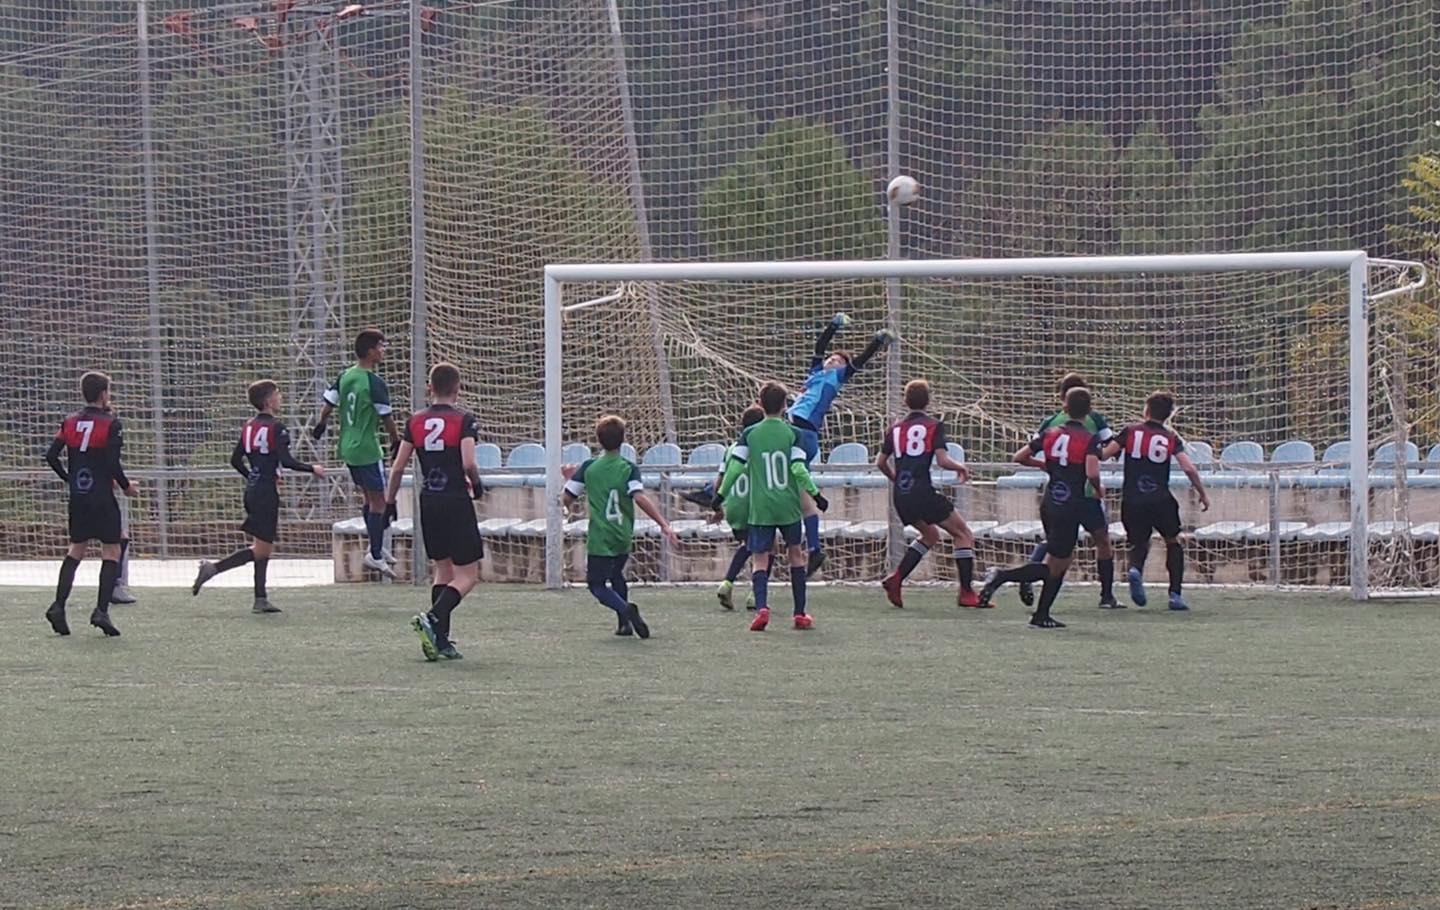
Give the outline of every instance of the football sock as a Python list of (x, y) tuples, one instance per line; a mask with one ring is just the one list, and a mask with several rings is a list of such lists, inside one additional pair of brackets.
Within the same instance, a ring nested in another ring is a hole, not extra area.
[(269, 558), (254, 559), (254, 596), (257, 598), (267, 598), (267, 590), (266, 583)]
[(57, 604), (64, 606), (72, 590), (75, 576), (80, 562), (67, 554), (63, 559), (58, 578), (55, 600)]
[(1169, 575), (1169, 591), (1173, 594), (1181, 594), (1184, 571), (1184, 553), (1182, 545), (1178, 541), (1173, 543), (1167, 542), (1166, 551), (1166, 564)]
[(992, 583), (997, 586), (1006, 583), (1012, 583), (1035, 582), (1044, 580), (1048, 575), (1048, 569), (1041, 563), (1035, 563), (1031, 562), (1024, 565), (1003, 570), (997, 573)]
[(729, 567), (725, 576), (725, 580), (733, 583), (737, 580), (745, 565), (751, 555), (746, 545), (743, 544), (738, 547), (733, 556)]
[(768, 570), (756, 570), (752, 572), (752, 586), (757, 610), (768, 607), (768, 588), (769, 574)]
[(793, 612), (796, 616), (806, 613), (807, 587), (807, 570), (805, 566), (794, 567), (790, 568), (790, 577), (793, 600)]
[(100, 571), (99, 588), (97, 596), (97, 610), (103, 613), (107, 612), (112, 599), (114, 590), (119, 574), (119, 567), (118, 560), (103, 560)]
[(1063, 577), (1047, 576), (1044, 581), (1035, 616), (1039, 618), (1049, 617), (1051, 608), (1063, 584)]
[(603, 605), (611, 609), (624, 619), (628, 614), (628, 604), (625, 598), (612, 589), (601, 579), (589, 583), (587, 587), (592, 595)]
[(224, 572), (238, 567), (251, 562), (254, 556), (253, 551), (247, 547), (236, 551), (218, 562), (215, 566), (217, 573)]
[(1097, 574), (1101, 588), (1101, 599), (1108, 599), (1113, 597), (1114, 566), (1114, 559), (1112, 557), (1107, 559), (1097, 559)]
[(439, 584), (432, 584), (431, 591), (431, 601), (432, 607), (439, 597), (441, 592), (447, 587), (447, 585)]
[(1148, 557), (1149, 547), (1149, 540), (1142, 543), (1135, 543), (1130, 548), (1130, 567), (1137, 569), (1143, 574), (1146, 561)]
[(380, 560), (384, 541), (384, 536), (386, 525), (383, 513), (377, 513), (367, 510), (364, 519), (366, 525), (371, 556), (376, 560)]
[(1040, 542), (1030, 556), (1029, 562), (1034, 563), (1043, 563), (1047, 553), (1047, 546), (1045, 542)]
[(820, 530), (820, 517), (817, 515), (808, 515), (802, 518), (809, 551), (814, 552), (821, 550)]
[(450, 620), (451, 614), (461, 601), (463, 595), (456, 589), (448, 585), (443, 588), (432, 608), (431, 614), (436, 620), (435, 627), (436, 637), (444, 642), (449, 642)]
[(930, 549), (922, 540), (914, 540), (908, 547), (897, 570), (898, 577), (903, 580), (909, 576), (919, 564)]
[(959, 575), (960, 585), (963, 592), (972, 590), (974, 575), (974, 553), (972, 548), (958, 548), (954, 551)]
[(119, 583), (128, 583), (128, 552), (130, 545), (130, 540), (127, 538), (120, 540), (120, 554), (118, 562), (120, 568)]

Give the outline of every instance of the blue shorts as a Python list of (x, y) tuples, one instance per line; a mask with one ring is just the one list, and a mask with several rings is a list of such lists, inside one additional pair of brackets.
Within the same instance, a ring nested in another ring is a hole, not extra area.
[(807, 469), (819, 455), (819, 436), (818, 431), (792, 424), (799, 438), (800, 448), (805, 452), (805, 461)]
[(796, 522), (785, 526), (751, 526), (748, 531), (748, 548), (752, 554), (764, 554), (772, 551), (775, 537), (777, 533), (781, 536), (787, 546), (797, 546), (801, 544), (803, 537), (802, 523)]
[(354, 483), (362, 489), (368, 491), (383, 492), (385, 488), (385, 482), (382, 472), (380, 462), (360, 466), (348, 465), (349, 472)]

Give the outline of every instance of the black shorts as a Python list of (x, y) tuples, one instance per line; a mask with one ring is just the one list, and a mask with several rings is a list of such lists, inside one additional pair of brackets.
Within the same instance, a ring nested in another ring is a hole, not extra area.
[(118, 544), (122, 538), (122, 522), (119, 504), (113, 495), (94, 494), (82, 496), (72, 496), (69, 501), (68, 514), (70, 541), (74, 543), (85, 543), (96, 539), (105, 544)]
[(1057, 506), (1047, 503), (1041, 507), (1041, 520), (1044, 528), (1046, 553), (1059, 559), (1069, 558), (1073, 554), (1081, 529), (1093, 507), (1085, 505), (1083, 500), (1062, 506)]
[(1181, 530), (1181, 523), (1178, 504), (1173, 495), (1167, 493), (1161, 498), (1122, 502), (1122, 519), (1129, 542), (1133, 545), (1148, 541), (1153, 532), (1158, 532), (1162, 537), (1171, 538), (1178, 536)]
[(893, 501), (897, 514), (903, 524), (913, 526), (919, 523), (938, 525), (947, 520), (954, 510), (954, 505), (950, 499), (933, 490), (893, 496)]
[(459, 567), (478, 562), (483, 556), (483, 547), (472, 500), (467, 496), (444, 495), (421, 495), (420, 500), (420, 519), (427, 556), (432, 560), (449, 560)]
[(263, 482), (247, 486), (244, 495), (244, 505), (246, 517), (240, 528), (242, 532), (255, 539), (272, 544), (277, 543), (280, 502), (277, 486), (272, 483)]

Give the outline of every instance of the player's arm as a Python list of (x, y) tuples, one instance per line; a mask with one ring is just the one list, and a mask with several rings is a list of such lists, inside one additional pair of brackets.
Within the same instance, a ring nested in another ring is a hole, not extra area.
[(397, 451), (401, 443), (401, 436), (395, 421), (388, 386), (377, 374), (370, 373), (370, 381), (371, 403), (380, 419), (389, 439), (389, 449), (392, 453)]
[(892, 456), (887, 450), (883, 449), (877, 456), (875, 462), (875, 466), (889, 481), (894, 482), (896, 478), (896, 474), (891, 461)]
[(585, 491), (585, 472), (591, 461), (587, 460), (576, 468), (566, 479), (562, 494), (562, 503), (568, 510)]
[(1120, 438), (1112, 438), (1101, 447), (1101, 458), (1105, 460), (1113, 459), (1124, 447)]
[(1198, 470), (1188, 455), (1183, 450), (1176, 453), (1175, 457), (1177, 462), (1199, 496), (1202, 511), (1209, 511), (1210, 501), (1201, 476)]
[(65, 444), (61, 436), (57, 435), (47, 450), (45, 457), (47, 463), (63, 482), (69, 483), (70, 478), (68, 472), (60, 457), (65, 448)]
[(123, 433), (119, 419), (113, 421), (110, 433), (110, 456), (112, 460), (112, 477), (121, 490), (128, 496), (133, 496), (137, 494), (139, 489), (138, 485), (126, 476), (122, 463)]
[(643, 492), (635, 492), (632, 497), (634, 503), (638, 507), (658, 525), (661, 532), (672, 545), (679, 545), (679, 539), (667, 520), (651, 498)]
[(339, 377), (323, 394), (321, 410), (310, 432), (313, 439), (317, 441), (323, 437), (326, 431), (329, 419), (340, 400), (339, 395)]
[(1043, 437), (1037, 437), (1019, 448), (1015, 453), (1013, 457), (1014, 462), (1023, 466), (1044, 470), (1045, 463), (1036, 457), (1043, 449), (1044, 444)]
[(885, 328), (876, 332), (866, 347), (843, 372), (846, 378), (861, 370), (877, 353), (889, 345), (896, 337), (892, 330)]
[(804, 452), (799, 448), (797, 439), (797, 445), (793, 446), (791, 451), (790, 474), (807, 494), (812, 498), (817, 508), (823, 512), (828, 510), (829, 502), (820, 492), (806, 465)]
[(719, 509), (721, 501), (726, 497), (741, 474), (745, 469), (748, 458), (748, 447), (742, 435), (741, 441), (732, 448), (720, 485), (717, 489), (715, 507)]
[(936, 426), (933, 446), (936, 462), (942, 469), (954, 472), (957, 476), (958, 483), (967, 483), (970, 478), (970, 471), (963, 463), (956, 460), (948, 452), (948, 439), (943, 421)]
[(386, 491), (386, 514), (388, 519), (393, 521), (398, 507), (396, 505), (404, 474), (414, 452), (413, 444), (407, 439), (403, 439), (398, 447), (388, 479)]
[[(325, 477), (325, 469), (321, 465), (302, 462), (293, 457), (290, 448), (290, 435), (287, 428), (282, 426), (277, 428), (277, 454), (281, 465), (287, 469), (305, 473), (310, 473), (319, 477)], [(236, 464), (235, 454), (232, 454), (232, 464)], [(241, 450), (237, 443), (236, 452)]]
[(230, 457), (229, 464), (243, 477), (249, 480), (249, 472), (246, 467), (245, 460), (245, 454), (242, 443), (237, 440)]
[(851, 321), (849, 317), (843, 313), (837, 313), (817, 338), (814, 345), (812, 358), (811, 371), (813, 372), (821, 367), (835, 336), (840, 329), (849, 325)]
[(478, 465), (477, 454), (479, 428), (475, 418), (467, 413), (462, 424), (462, 434), (460, 443), (462, 467), (471, 484), (472, 499), (479, 499), (485, 494), (485, 489)]
[(1104, 494), (1100, 470), (1099, 446), (1096, 446), (1086, 453), (1086, 475), (1095, 492), (1096, 498), (1103, 498)]

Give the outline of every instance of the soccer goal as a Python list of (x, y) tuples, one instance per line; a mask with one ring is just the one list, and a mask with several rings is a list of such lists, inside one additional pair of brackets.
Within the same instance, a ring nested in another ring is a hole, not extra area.
[[(843, 388), (825, 425), (815, 473), (832, 505), (823, 522), (830, 581), (875, 581), (897, 558), (905, 538), (889, 510), (885, 482), (871, 464), (886, 426), (900, 415), (902, 382), (922, 376), (934, 384), (933, 406), (973, 475), (966, 485), (939, 477), (976, 532), (979, 561), (990, 565), (1020, 560), (1040, 537), (1036, 511), (1042, 477), (1012, 464), (1011, 455), (1058, 406), (1057, 379), (1072, 370), (1087, 377), (1098, 408), (1116, 428), (1139, 418), (1146, 394), (1159, 388), (1176, 392), (1179, 407), (1173, 421), (1209, 487), (1214, 506), (1204, 513), (1177, 468), (1173, 482), (1192, 547), (1193, 578), (1200, 583), (1334, 587), (1362, 600), (1377, 591), (1421, 589), (1440, 582), (1440, 505), (1440, 437), (1435, 437), (1435, 377), (1415, 375), (1416, 345), (1435, 344), (1434, 318), (1416, 311), (1427, 275), (1419, 263), (1372, 259), (1363, 250), (1248, 254), (904, 261), (552, 264), (545, 268), (545, 583), (557, 588), (583, 572), (583, 522), (561, 511), (562, 464), (585, 454), (595, 417), (611, 411), (625, 417), (641, 472), (682, 535), (678, 553), (641, 527), (639, 543), (659, 580), (714, 581), (712, 553), (729, 539), (676, 493), (709, 480), (761, 382), (775, 378), (796, 392), (807, 374), (813, 339), (836, 311), (854, 320), (835, 345), (857, 350), (882, 326), (900, 339)], [(1111, 533), (1119, 532), (1119, 465), (1107, 465)], [(1116, 539), (1117, 561), (1124, 566), (1125, 542)]]

